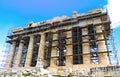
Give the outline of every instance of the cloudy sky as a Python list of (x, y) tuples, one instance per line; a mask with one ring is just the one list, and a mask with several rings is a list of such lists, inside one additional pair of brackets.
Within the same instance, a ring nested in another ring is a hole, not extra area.
[[(5, 40), (6, 42), (6, 37), (9, 33), (10, 34), (11, 29), (13, 29), (19, 27), (26, 27), (26, 24), (31, 21), (36, 22), (42, 21), (44, 20), (51, 19), (56, 16), (62, 16), (64, 15), (71, 16), (73, 11), (78, 11), (78, 13), (87, 13), (89, 10), (99, 8), (105, 9), (103, 8), (107, 7), (108, 12), (110, 16), (110, 18), (112, 22), (111, 26), (113, 29), (113, 35), (115, 39), (116, 50), (120, 53), (120, 46), (119, 42), (120, 36), (119, 37), (120, 33), (120, 13), (119, 6), (120, 8), (119, 0), (75, 0), (77, 1), (73, 0), (0, 0), (0, 26), (1, 30), (0, 31), (0, 55), (2, 50), (3, 51), (4, 51), (6, 47)], [(2, 54), (4, 54), (3, 52)]]
[(120, 26), (120, 14), (119, 16), (120, 12), (119, 10), (118, 10), (120, 6), (119, 1), (120, 0), (108, 0), (108, 6), (107, 4), (109, 14), (110, 14), (111, 19), (112, 23), (113, 24), (111, 24), (113, 28), (115, 28), (119, 26)]

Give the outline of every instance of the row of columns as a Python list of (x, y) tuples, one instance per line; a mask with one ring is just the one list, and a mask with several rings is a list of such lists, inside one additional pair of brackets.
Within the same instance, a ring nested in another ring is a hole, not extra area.
[[(34, 35), (30, 36), (30, 41), (29, 42), (27, 54), (25, 65), (25, 67), (30, 67), (31, 63), (32, 56), (34, 44), (34, 36), (32, 36)], [(44, 55), (45, 39), (45, 34), (41, 34), (41, 38), (39, 46), (38, 57), (39, 58), (43, 59), (44, 58), (43, 54)], [(17, 53), (15, 65), (14, 67), (19, 67), (20, 63), (20, 60), (22, 55), (22, 51), (24, 44), (24, 40), (21, 40), (19, 45), (18, 54)], [(12, 62), (15, 51), (16, 46), (15, 41), (13, 41), (11, 50), (10, 55), (8, 62), (7, 67), (11, 67)], [(99, 42), (98, 51), (105, 51), (106, 50), (105, 45), (106, 44), (101, 42), (103, 42), (105, 41), (101, 41)], [(83, 50), (84, 52), (83, 53), (85, 54), (90, 52), (89, 48), (89, 44), (88, 43), (84, 43), (83, 46)], [(89, 64), (90, 62), (90, 55), (84, 55), (83, 58), (83, 60), (85, 64)], [(103, 57), (105, 61), (106, 59), (106, 64), (108, 64), (107, 55), (105, 52), (103, 55), (100, 55), (100, 59), (103, 59)], [(66, 61), (68, 65), (72, 65), (70, 64), (70, 60), (68, 59), (72, 58), (71, 59), (73, 58), (71, 57), (66, 57)], [(70, 51), (71, 51), (71, 56), (72, 54), (72, 47), (67, 46), (67, 50)], [(51, 59), (51, 66), (54, 66), (54, 59)], [(103, 34), (101, 37), (99, 34), (98, 38), (101, 39), (103, 39)], [(101, 28), (96, 31), (98, 32), (102, 32)], [(87, 35), (87, 31), (85, 30), (84, 30), (83, 31), (85, 35), (86, 33)], [(68, 38), (68, 36), (72, 37), (71, 34), (71, 30), (69, 35), (67, 35)], [(88, 39), (83, 39), (83, 41), (88, 41)], [(55, 54), (53, 52), (50, 53)], [(101, 43), (102, 43), (103, 44), (99, 44)], [(84, 31), (85, 31), (86, 31), (85, 33)], [(52, 51), (54, 51), (53, 49)], [(104, 63), (103, 61), (102, 63)]]
[[(31, 34), (29, 43), (28, 47), (26, 59), (25, 63), (25, 67), (30, 67), (31, 65), (32, 56), (33, 52), (34, 44), (34, 35), (32, 35)], [(20, 62), (21, 60), (24, 43), (24, 40), (22, 39), (21, 38), (18, 49), (18, 53), (17, 53), (15, 62), (14, 67), (16, 68), (20, 66)], [(13, 60), (15, 54), (14, 54), (16, 50), (16, 41), (13, 41), (12, 43), (11, 50), (9, 55), (8, 60), (6, 67), (9, 68), (11, 68)], [(43, 34), (45, 33), (41, 34), (40, 42), (39, 46), (38, 57), (39, 58), (43, 59), (44, 49), (45, 38), (45, 34)]]

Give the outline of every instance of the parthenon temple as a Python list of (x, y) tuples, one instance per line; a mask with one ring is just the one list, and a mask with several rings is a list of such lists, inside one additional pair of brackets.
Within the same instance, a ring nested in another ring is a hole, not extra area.
[(26, 28), (19, 28), (12, 30), (12, 34), (8, 36), (9, 40), (7, 40), (7, 43), (11, 44), (11, 49), (9, 55), (8, 61), (6, 65), (6, 68), (13, 68), (18, 69), (22, 68), (22, 69), (26, 68), (30, 68), (35, 69), (33, 68), (39, 67), (39, 62), (38, 64), (39, 59), (43, 61), (44, 62), (43, 67), (44, 68), (49, 71), (50, 75), (56, 75), (56, 73), (62, 74), (67, 73), (75, 73), (76, 71), (80, 73), (91, 72), (89, 71), (93, 68), (102, 68), (106, 67), (110, 65), (110, 61), (109, 54), (111, 52), (108, 47), (107, 41), (110, 35), (111, 28), (110, 27), (110, 21), (108, 13), (105, 11), (104, 13), (101, 9), (90, 10), (87, 14), (80, 14), (75, 11), (74, 11), (72, 16), (71, 17), (63, 16), (60, 17), (56, 17), (52, 19), (40, 22), (34, 23), (35, 22), (30, 22), (28, 23)]

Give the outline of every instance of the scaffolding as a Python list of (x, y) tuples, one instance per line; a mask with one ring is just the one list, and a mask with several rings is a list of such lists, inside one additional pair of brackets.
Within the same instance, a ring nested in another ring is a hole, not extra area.
[(23, 51), (21, 56), (20, 67), (24, 67), (25, 65), (26, 58), (27, 54), (28, 46), (30, 38), (28, 37), (22, 39), (26, 41), (24, 43)]
[(41, 36), (37, 34), (38, 35), (34, 35), (34, 44), (32, 57), (31, 64), (32, 67), (35, 67), (37, 63), (38, 54), (39, 50), (38, 52), (39, 48), (40, 38)]
[(58, 30), (58, 39), (57, 52), (58, 57), (57, 58), (57, 65), (60, 66), (65, 66), (66, 64), (66, 56), (65, 58), (66, 52), (66, 35), (63, 31), (65, 30)]
[(111, 59), (115, 59), (116, 62), (112, 64), (119, 66), (117, 65), (119, 65), (118, 52), (115, 45), (115, 40), (113, 34), (114, 30), (112, 28), (111, 33), (111, 39), (110, 37), (111, 41), (111, 44), (113, 53), (111, 54), (113, 54), (113, 58)]
[(83, 56), (82, 55), (83, 53), (82, 50), (83, 52), (82, 47), (82, 36), (81, 38), (82, 34), (82, 31), (80, 27), (75, 27), (73, 28), (72, 29), (72, 34), (73, 48), (73, 64), (83, 64)]

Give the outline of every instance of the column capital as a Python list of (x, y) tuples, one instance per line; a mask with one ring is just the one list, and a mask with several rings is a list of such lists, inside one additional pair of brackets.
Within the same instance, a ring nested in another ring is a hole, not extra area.
[(40, 33), (40, 35), (45, 35), (45, 33)]
[(20, 41), (20, 43), (24, 43), (25, 42), (22, 38)]
[(13, 39), (12, 44), (16, 44), (16, 40), (14, 40)]
[(32, 35), (28, 35), (28, 37), (33, 38), (34, 37), (33, 33)]

